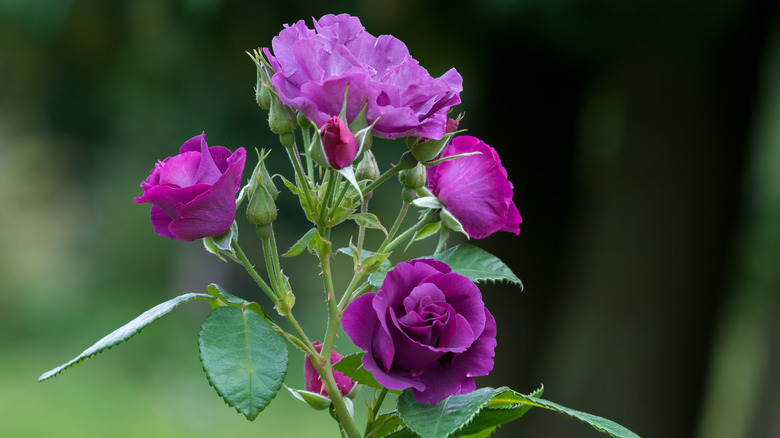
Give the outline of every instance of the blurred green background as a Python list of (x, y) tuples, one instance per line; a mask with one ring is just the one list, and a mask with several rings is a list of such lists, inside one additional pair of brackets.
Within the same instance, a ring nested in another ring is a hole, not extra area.
[[(153, 234), (148, 207), (131, 202), (155, 160), (174, 154), (183, 141), (205, 130), (211, 145), (273, 148), (271, 169), (289, 174), (281, 152), (252, 96), (256, 69), (244, 51), (268, 45), (285, 23), (343, 11), (359, 16), (370, 33), (396, 35), (435, 77), (455, 66), (464, 78), (462, 126), (497, 149), (508, 172), (524, 222), (518, 239), (502, 232), (478, 243), (504, 260), (525, 281), (525, 291), (502, 285), (483, 286), (484, 299), (499, 323), (496, 370), (477, 383), (529, 392), (544, 382), (547, 399), (612, 419), (647, 437), (780, 437), (780, 84), (780, 24), (777, 1), (649, 2), (550, 0), (273, 2), (228, 0), (0, 0), (0, 437), (108, 436), (113, 437), (338, 436), (327, 414), (300, 407), (284, 392), (252, 424), (223, 404), (199, 368), (196, 338), (207, 308), (202, 302), (184, 306), (121, 346), (46, 383), (36, 383), (37, 376), (72, 357), (105, 334), (164, 299), (217, 282), (234, 293), (251, 297), (256, 293), (241, 271), (206, 254), (199, 243), (183, 244)], [(318, 332), (323, 325), (322, 298), (312, 256), (301, 256), (283, 265), (299, 294), (296, 309), (305, 326)], [(535, 409), (522, 420), (499, 430), (495, 437), (601, 437), (577, 422)], [(276, 230), (284, 248), (306, 230), (291, 194), (282, 194)], [(300, 387), (300, 355), (292, 350), (288, 384)], [(401, 150), (395, 144), (376, 147), (383, 169)], [(393, 214), (395, 186), (384, 189), (386, 214)], [(253, 245), (251, 230), (242, 230), (244, 246)], [(351, 352), (344, 336), (338, 345)], [(258, 247), (249, 254), (260, 263)]]

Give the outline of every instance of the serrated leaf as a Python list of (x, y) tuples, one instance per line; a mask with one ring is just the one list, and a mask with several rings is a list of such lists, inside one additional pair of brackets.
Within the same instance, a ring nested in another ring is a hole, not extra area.
[(561, 413), (585, 423), (597, 430), (616, 438), (639, 438), (639, 436), (622, 426), (610, 420), (594, 415), (571, 409), (549, 401), (535, 397), (521, 394), (508, 389), (503, 394), (505, 399), (510, 399), (519, 403), (524, 403)]
[(43, 381), (56, 375), (62, 371), (85, 361), (91, 357), (122, 342), (127, 340), (158, 319), (168, 313), (181, 304), (196, 299), (211, 299), (210, 295), (198, 293), (188, 293), (174, 298), (158, 305), (146, 311), (126, 324), (102, 338), (73, 359), (41, 375), (37, 381)]
[(472, 419), (482, 407), (488, 403), (494, 395), (494, 388), (481, 388), (469, 393), (451, 396), (434, 405), (419, 403), (414, 397), (410, 389), (405, 389), (397, 399), (397, 411), (400, 418), (408, 428), (423, 438), (446, 438)]
[[(364, 264), (366, 260), (372, 257), (382, 259), (381, 263), (378, 268), (381, 271), (385, 272), (389, 270), (392, 265), (388, 258), (391, 253), (375, 253), (365, 250), (361, 250), (361, 261), (362, 259)], [(353, 248), (343, 247), (337, 250), (337, 251), (352, 257), (355, 257)]]
[(210, 383), (229, 406), (233, 407), (251, 421), (269, 404), (281, 388), (287, 369), (288, 358), (286, 345), (282, 337), (259, 315), (236, 307), (229, 306), (214, 309), (203, 323), (199, 336), (200, 356), (204, 370)]
[(348, 219), (354, 220), (359, 226), (380, 230), (387, 236), (388, 233), (384, 226), (381, 223), (376, 215), (371, 213), (353, 213)]
[(291, 257), (296, 256), (302, 253), (307, 247), (314, 234), (318, 232), (316, 228), (312, 228), (303, 236), (284, 254), (282, 254), (282, 257)]
[[(464, 435), (489, 436), (491, 432), (486, 435), (479, 435), (484, 431), (488, 430), (493, 431), (498, 426), (518, 419), (531, 409), (533, 405), (517, 402), (510, 389), (505, 387), (496, 390), (494, 396), (477, 414), (469, 423), (456, 432), (456, 435)], [(543, 387), (541, 387), (530, 395), (538, 398), (543, 392)]]
[[(385, 388), (376, 381), (372, 373), (364, 368), (361, 361), (362, 356), (366, 353), (360, 352), (345, 356), (332, 366), (334, 370), (341, 372), (353, 381), (357, 383), (376, 388)], [(389, 392), (396, 394), (401, 392), (398, 390), (389, 390)]]
[(508, 266), (495, 256), (480, 248), (466, 244), (461, 244), (433, 256), (433, 258), (448, 264), (452, 270), (467, 277), (474, 282), (481, 282), (488, 281), (492, 282), (501, 281), (506, 281), (518, 285), (522, 288), (522, 282), (511, 270)]

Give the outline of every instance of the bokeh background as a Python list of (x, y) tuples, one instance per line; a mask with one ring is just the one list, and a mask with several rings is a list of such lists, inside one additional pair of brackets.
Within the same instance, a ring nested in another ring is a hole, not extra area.
[[(464, 78), (462, 127), (497, 148), (515, 186), (515, 200), (524, 218), (521, 235), (497, 234), (478, 243), (504, 260), (525, 281), (525, 291), (502, 285), (483, 286), (484, 299), (498, 320), (499, 342), (495, 371), (477, 383), (529, 392), (544, 383), (548, 400), (615, 420), (645, 437), (780, 437), (780, 119), (780, 24), (777, 1), (725, 0), (707, 2), (576, 0), (383, 1), (95, 0), (0, 0), (0, 437), (108, 436), (113, 437), (338, 436), (327, 414), (300, 407), (284, 392), (252, 424), (223, 404), (199, 368), (196, 337), (208, 307), (199, 302), (184, 306), (121, 346), (42, 384), (36, 376), (67, 360), (105, 334), (153, 305), (180, 293), (203, 290), (212, 281), (247, 297), (255, 293), (241, 271), (206, 254), (199, 243), (183, 244), (153, 234), (147, 208), (131, 202), (155, 160), (174, 154), (183, 141), (206, 130), (210, 144), (273, 148), (271, 166), (289, 175), (284, 158), (253, 98), (255, 67), (244, 51), (269, 44), (285, 23), (344, 11), (359, 16), (371, 34), (394, 34), (434, 76), (455, 66)], [(496, 433), (497, 437), (596, 437), (601, 435), (565, 417), (537, 409)], [(311, 331), (323, 326), (322, 298), (312, 256), (302, 256), (284, 264), (298, 291), (298, 316)], [(283, 248), (306, 230), (291, 194), (282, 194), (276, 230)], [(300, 355), (292, 350), (288, 385), (300, 386)], [(401, 150), (391, 143), (379, 155), (384, 169)], [(395, 209), (392, 186), (383, 192), (389, 215)], [(253, 243), (251, 230), (242, 230), (246, 247)], [(340, 349), (355, 348), (342, 336)], [(249, 254), (261, 262), (257, 247)]]

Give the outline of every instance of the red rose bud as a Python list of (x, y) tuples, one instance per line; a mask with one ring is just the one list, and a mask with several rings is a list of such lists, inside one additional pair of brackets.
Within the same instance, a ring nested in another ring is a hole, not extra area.
[(323, 148), (328, 164), (335, 169), (341, 169), (352, 164), (358, 152), (358, 147), (356, 138), (349, 129), (344, 121), (336, 116), (332, 116), (322, 127), (320, 131)]

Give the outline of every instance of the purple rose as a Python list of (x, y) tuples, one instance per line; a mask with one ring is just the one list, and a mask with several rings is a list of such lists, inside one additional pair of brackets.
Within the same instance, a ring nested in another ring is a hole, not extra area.
[(341, 169), (352, 164), (358, 152), (358, 146), (357, 141), (354, 135), (343, 121), (338, 116), (332, 116), (322, 127), (320, 131), (323, 148), (328, 164), (335, 169)]
[(389, 272), (376, 294), (368, 293), (357, 298), (345, 309), (342, 322), (344, 330), (356, 345), (366, 352), (362, 358), (363, 367), (372, 372), (378, 382), (389, 389), (411, 388), (414, 396), (421, 403), (437, 403), (451, 395), (472, 392), (475, 388), (473, 377), (487, 375), (493, 368), (496, 331), (495, 320), (485, 307), (478, 287), (466, 277), (454, 272), (444, 263), (431, 259), (419, 259), (401, 263)]
[[(318, 393), (327, 397), (328, 395), (326, 388), (314, 366), (307, 354), (304, 364), (304, 389), (309, 392)], [(354, 387), (356, 383), (352, 381), (342, 373), (334, 370), (333, 375), (340, 393), (343, 396), (347, 395)], [(331, 350), (331, 365), (335, 364), (343, 358), (335, 350)], [(322, 350), (323, 343), (316, 341), (312, 343), (319, 354)]]
[(459, 93), (462, 89), (462, 79), (455, 69), (451, 69), (439, 78), (434, 78), (412, 58), (403, 42), (389, 35), (375, 37), (367, 33), (357, 17), (343, 14), (323, 16), (319, 21), (314, 20), (314, 30), (308, 28), (303, 20), (285, 28), (272, 42), (273, 54), (265, 47), (264, 52), (275, 72), (271, 80), (283, 103), (294, 107), (320, 128), (330, 117), (341, 113), (345, 93), (348, 85), (347, 122), (351, 123), (366, 103), (366, 116), (369, 125), (379, 119), (373, 129), (373, 133), (390, 138), (413, 136), (440, 139), (445, 131), (448, 109), (460, 103)]
[(520, 214), (513, 201), (513, 185), (507, 180), (507, 173), (494, 149), (475, 137), (461, 136), (453, 139), (441, 156), (449, 156), (472, 152), (481, 152), (481, 154), (452, 159), (427, 168), (429, 188), (442, 203), (447, 211), (460, 222), (469, 237), (479, 239), (486, 237), (497, 231), (506, 231), (519, 234), (519, 226), (522, 221)]
[(133, 201), (140, 203), (151, 203), (151, 218), (155, 232), (163, 236), (183, 241), (190, 241), (209, 236), (217, 236), (229, 230), (235, 218), (236, 212), (235, 194), (239, 189), (246, 156), (245, 148), (238, 148), (234, 153), (221, 146), (208, 147), (204, 133), (188, 140), (181, 146), (179, 154), (157, 163), (147, 179), (140, 184), (145, 193)]

